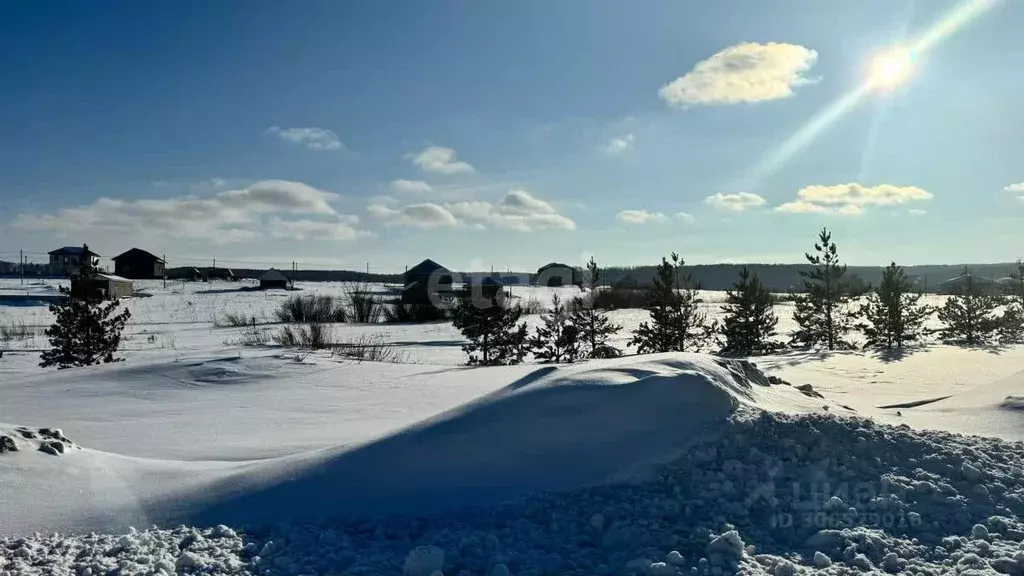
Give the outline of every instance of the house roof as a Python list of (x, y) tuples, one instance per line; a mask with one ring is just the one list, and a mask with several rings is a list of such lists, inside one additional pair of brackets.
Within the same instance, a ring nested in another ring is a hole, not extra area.
[(117, 282), (121, 282), (132, 283), (132, 280), (115, 275), (109, 274), (98, 273), (95, 277)]
[(430, 259), (426, 259), (408, 270), (406, 274), (415, 275), (428, 275), (439, 271), (442, 272), (450, 272), (445, 267)]
[(48, 255), (57, 254), (78, 255), (82, 255), (86, 253), (86, 251), (93, 256), (101, 256), (96, 253), (79, 246), (66, 246), (49, 252)]
[(272, 268), (262, 274), (259, 278), (260, 281), (287, 281), (287, 278), (279, 271)]
[(539, 274), (549, 269), (556, 268), (567, 268), (573, 271), (573, 267), (567, 264), (561, 263), (552, 262), (552, 263), (547, 264), (538, 269), (537, 273)]
[(131, 249), (119, 255), (112, 258), (115, 262), (121, 259), (128, 257), (133, 254), (139, 254), (147, 257), (159, 262), (163, 262), (163, 259), (152, 254), (144, 250), (136, 248), (131, 248)]

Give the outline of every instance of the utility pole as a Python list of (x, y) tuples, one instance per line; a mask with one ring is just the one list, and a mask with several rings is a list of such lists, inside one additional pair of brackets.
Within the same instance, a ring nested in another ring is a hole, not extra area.
[(166, 255), (162, 253), (162, 258), (164, 266), (163, 283), (163, 288), (166, 289), (167, 285), (167, 270)]
[(24, 254), (23, 249), (19, 251), (20, 278), (20, 281), (23, 286), (24, 282)]

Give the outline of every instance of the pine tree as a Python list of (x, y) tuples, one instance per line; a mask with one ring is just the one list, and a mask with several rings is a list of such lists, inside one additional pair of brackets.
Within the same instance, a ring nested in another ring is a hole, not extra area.
[(1002, 298), (985, 293), (975, 281), (969, 269), (965, 267), (954, 293), (948, 297), (946, 302), (938, 312), (938, 318), (945, 325), (939, 332), (943, 342), (970, 345), (977, 345), (989, 343), (997, 337), (1001, 324), (1001, 319), (997, 314), (997, 310), (1002, 304)]
[(564, 362), (571, 363), (579, 359), (581, 352), (581, 344), (579, 338), (579, 330), (571, 321), (570, 312), (557, 293), (553, 294), (552, 305), (541, 317), (543, 324), (537, 328), (535, 335), (531, 337), (529, 343), (535, 357), (542, 362), (560, 363)]
[(589, 298), (576, 297), (573, 302), (572, 310), (570, 314), (570, 322), (578, 329), (582, 355), (591, 358), (611, 358), (621, 356), (621, 351), (607, 342), (611, 337), (623, 328), (612, 323), (608, 317), (594, 306), (596, 291), (600, 277), (600, 271), (596, 262), (592, 256), (587, 265), (586, 279), (589, 290)]
[(676, 253), (671, 253), (671, 260), (663, 259), (657, 269), (653, 287), (650, 292), (649, 303), (645, 308), (650, 314), (650, 322), (643, 322), (634, 332), (629, 344), (635, 346), (640, 354), (698, 349), (710, 342), (717, 328), (716, 322), (709, 324), (705, 313), (699, 310), (701, 301), (688, 276), (683, 283), (679, 278), (680, 270), (684, 263)]
[(473, 296), (468, 288), (460, 296), (453, 315), (453, 324), (468, 341), (462, 348), (468, 355), (468, 365), (500, 365), (521, 363), (529, 351), (526, 323), (519, 323), (522, 312), (519, 308), (506, 305), (505, 299), (498, 296), (488, 297)]
[(746, 356), (769, 354), (779, 349), (780, 345), (773, 341), (778, 320), (773, 311), (771, 295), (755, 274), (751, 275), (747, 267), (743, 267), (740, 273), (740, 278), (727, 293), (727, 302), (721, 307), (725, 313), (722, 329), (725, 341), (720, 354)]
[(865, 321), (857, 326), (864, 332), (867, 339), (865, 347), (883, 348), (887, 349), (900, 348), (906, 343), (918, 340), (922, 334), (922, 324), (935, 310), (929, 306), (920, 304), (921, 294), (912, 292), (912, 285), (904, 270), (893, 262), (883, 272), (882, 281), (877, 291), (869, 295), (865, 304), (861, 306), (860, 312)]
[(1005, 286), (1006, 308), (1001, 319), (999, 339), (1003, 343), (1018, 343), (1024, 341), (1024, 261), (1018, 259), (1015, 270), (1009, 274), (1010, 282)]
[(853, 315), (849, 309), (850, 289), (846, 265), (840, 265), (836, 244), (831, 240), (831, 234), (823, 228), (815, 245), (816, 254), (805, 254), (807, 261), (814, 267), (810, 270), (798, 272), (803, 278), (805, 292), (796, 298), (793, 318), (800, 328), (792, 334), (792, 344), (809, 346), (824, 345), (830, 350), (849, 348), (850, 344), (844, 338), (851, 328)]
[(50, 306), (50, 312), (55, 315), (55, 321), (45, 332), (53, 348), (42, 352), (40, 366), (45, 368), (55, 366), (59, 369), (94, 365), (122, 361), (115, 356), (120, 343), (121, 333), (131, 313), (127, 309), (115, 314), (120, 306), (118, 301), (104, 303), (101, 295), (93, 292), (92, 285), (97, 273), (91, 262), (85, 262), (72, 278), (71, 289), (59, 302)]

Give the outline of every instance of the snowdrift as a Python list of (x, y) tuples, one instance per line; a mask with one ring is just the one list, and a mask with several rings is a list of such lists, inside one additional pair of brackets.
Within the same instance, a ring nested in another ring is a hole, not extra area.
[(1007, 378), (932, 402), (909, 408), (900, 410), (907, 423), (915, 427), (937, 429), (976, 435), (996, 437), (1008, 440), (1024, 440), (1024, 370)]
[[(312, 522), (344, 517), (402, 513), (432, 513), (455, 507), (491, 504), (533, 491), (556, 490), (644, 476), (654, 466), (676, 458), (694, 442), (707, 438), (743, 403), (753, 403), (751, 376), (766, 386), (765, 377), (748, 363), (711, 359), (706, 356), (679, 354), (598, 362), (580, 366), (537, 369), (500, 390), (397, 433), (358, 447), (329, 450), (275, 461), (212, 486), (191, 507), (187, 520), (201, 524), (289, 521)], [(490, 375), (486, 368), (476, 371), (481, 378)]]
[(556, 490), (643, 477), (656, 465), (676, 458), (696, 441), (711, 438), (740, 404), (758, 404), (756, 389), (767, 389), (767, 378), (751, 364), (686, 353), (600, 361), (571, 366), (432, 369), (414, 366), (368, 364), (302, 364), (274, 358), (223, 358), (64, 372), (5, 388), (6, 410), (25, 405), (25, 416), (38, 425), (60, 422), (82, 446), (59, 460), (26, 451), (0, 457), (0, 479), (6, 492), (0, 510), (6, 520), (0, 532), (122, 530), (130, 525), (297, 522), (398, 513), (420, 514), (498, 502), (536, 491)]

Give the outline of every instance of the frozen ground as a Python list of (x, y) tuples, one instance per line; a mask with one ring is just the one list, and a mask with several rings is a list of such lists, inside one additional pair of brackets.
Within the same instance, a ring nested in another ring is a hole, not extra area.
[[(80, 370), (44, 371), (35, 366), (43, 337), (15, 342), (0, 361), (0, 437), (0, 508), (0, 574), (371, 574), (450, 575), (910, 573), (923, 574), (1024, 574), (1024, 348), (973, 350), (931, 345), (895, 359), (866, 353), (792, 354), (754, 359), (756, 365), (691, 354), (643, 356), (565, 366), (462, 368), (458, 334), (444, 323), (415, 326), (337, 326), (344, 338), (371, 332), (400, 345), (408, 363), (358, 363), (324, 355), (299, 356), (271, 347), (238, 347), (238, 329), (214, 327), (213, 320), (228, 310), (267, 317), (285, 293), (237, 293), (219, 285), (152, 286), (153, 297), (131, 300), (133, 319), (125, 364)], [(0, 320), (48, 325), (46, 307), (0, 307)], [(515, 289), (526, 298), (550, 299), (551, 289)], [(616, 320), (630, 328), (643, 316), (626, 310)], [(343, 285), (312, 284), (303, 288), (341, 293)]]

